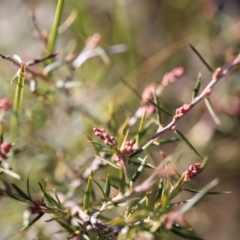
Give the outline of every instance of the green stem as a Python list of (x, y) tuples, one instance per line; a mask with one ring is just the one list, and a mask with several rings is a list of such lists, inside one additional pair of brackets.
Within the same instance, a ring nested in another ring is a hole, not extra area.
[(13, 114), (11, 120), (11, 140), (14, 141), (18, 135), (19, 122), (19, 118), (21, 111), (22, 107), (23, 93), (25, 77), (25, 63), (22, 63), (20, 69), (17, 84), (14, 98), (13, 109)]
[(54, 20), (51, 31), (49, 35), (48, 46), (47, 48), (48, 54), (52, 54), (55, 48), (58, 32), (58, 30), (62, 13), (63, 10), (64, 0), (58, 0), (58, 2), (55, 14)]

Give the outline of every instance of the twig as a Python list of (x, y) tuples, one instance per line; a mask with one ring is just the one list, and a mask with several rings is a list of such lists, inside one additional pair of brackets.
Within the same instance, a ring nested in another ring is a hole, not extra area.
[[(48, 59), (55, 58), (58, 54), (59, 53), (56, 53), (48, 55), (47, 56), (40, 59), (36, 59), (30, 60), (25, 63), (26, 67), (25, 71), (37, 77), (39, 77), (43, 79), (46, 79), (46, 77), (43, 73), (34, 71), (33, 69), (29, 68), (29, 66), (32, 66), (39, 63), (43, 62)], [(0, 58), (1, 57), (5, 60), (7, 60), (13, 63), (14, 65), (19, 67), (20, 68), (22, 63), (23, 63), (12, 57), (8, 55), (6, 55), (0, 54)]]
[(118, 195), (113, 198), (109, 201), (104, 203), (98, 212), (95, 213), (96, 216), (98, 216), (104, 211), (111, 205), (120, 202), (125, 201), (131, 197), (132, 195), (137, 194), (142, 192), (146, 192), (160, 177), (164, 177), (164, 173), (162, 174), (163, 167), (165, 163), (163, 162), (161, 162), (157, 167), (155, 170), (144, 182), (137, 186), (133, 188), (131, 188), (123, 194), (122, 195)]
[(134, 151), (130, 156), (141, 150), (143, 150), (149, 146), (151, 142), (155, 141), (161, 135), (167, 131), (174, 130), (176, 127), (176, 123), (183, 117), (195, 106), (202, 100), (210, 94), (215, 84), (216, 84), (225, 76), (229, 73), (231, 72), (239, 66), (240, 60), (240, 55), (238, 55), (233, 61), (226, 69), (222, 70), (221, 68), (217, 68), (214, 73), (212, 79), (202, 92), (200, 95), (193, 99), (191, 103), (184, 104), (183, 106), (177, 109), (176, 108), (176, 113), (172, 120), (169, 124), (158, 131), (149, 138), (146, 142), (142, 144), (134, 150)]
[(52, 54), (51, 54), (39, 59), (34, 59), (26, 62), (27, 67), (28, 66), (32, 66), (39, 63), (46, 61), (47, 59), (51, 59), (56, 57), (58, 54), (59, 53), (54, 53)]
[(44, 44), (44, 48), (48, 47), (47, 46), (48, 40), (46, 36), (44, 36), (44, 35), (40, 29), (36, 22), (36, 19), (34, 10), (29, 10), (29, 16), (32, 22), (33, 26), (35, 29), (39, 37), (43, 42)]
[(100, 40), (100, 35), (97, 33), (90, 37), (85, 46), (78, 56), (73, 62), (70, 68), (69, 74), (68, 75), (65, 81), (70, 81), (74, 78), (75, 70), (83, 64), (87, 59), (91, 58), (91, 54), (92, 54), (94, 48), (96, 47)]
[(99, 237), (103, 237), (100, 239), (105, 239), (103, 236), (110, 233), (114, 233), (121, 232), (119, 231), (123, 228), (119, 226), (108, 226), (108, 225), (97, 218), (96, 214), (94, 214), (91, 216), (85, 213), (78, 205), (75, 201), (69, 201), (65, 203), (65, 207), (66, 207), (71, 210), (70, 211), (72, 216), (77, 216), (77, 221), (81, 220), (82, 225), (84, 225), (86, 229), (86, 231), (90, 231), (92, 230), (96, 232)]

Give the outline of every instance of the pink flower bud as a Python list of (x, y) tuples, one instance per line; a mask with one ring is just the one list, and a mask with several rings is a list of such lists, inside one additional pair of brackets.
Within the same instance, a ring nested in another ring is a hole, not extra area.
[(5, 112), (9, 109), (12, 108), (12, 104), (8, 98), (2, 98), (4, 99), (0, 99), (0, 109)]
[(106, 145), (112, 146), (116, 146), (117, 144), (115, 138), (107, 133), (106, 132), (103, 128), (98, 128), (94, 127), (93, 130), (93, 131), (95, 135), (96, 136), (102, 140)]
[(7, 160), (7, 155), (12, 147), (12, 144), (7, 142), (3, 142), (0, 146), (0, 157), (1, 155), (2, 159)]
[(195, 163), (191, 165), (190, 165), (188, 169), (185, 173), (185, 175), (184, 182), (185, 182), (189, 181), (193, 179), (198, 175), (200, 171), (201, 163)]
[(162, 84), (164, 86), (170, 85), (169, 84), (174, 82), (180, 77), (184, 74), (184, 68), (182, 67), (179, 67), (175, 68), (170, 72), (166, 73), (163, 77)]

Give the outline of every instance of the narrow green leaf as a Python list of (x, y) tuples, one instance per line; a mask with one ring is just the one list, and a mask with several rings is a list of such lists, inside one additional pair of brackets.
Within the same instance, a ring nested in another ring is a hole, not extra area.
[(55, 205), (53, 201), (52, 200), (52, 199), (49, 194), (48, 195), (45, 191), (44, 198), (49, 205), (54, 206)]
[(221, 123), (220, 119), (216, 116), (218, 115), (216, 114), (212, 104), (210, 100), (210, 98), (206, 98), (205, 96), (204, 101), (210, 114), (214, 121), (217, 125), (220, 125)]
[(101, 194), (103, 199), (105, 198), (104, 190), (103, 189), (99, 183), (98, 184), (98, 180), (97, 182), (93, 177), (92, 179), (97, 186)]
[(30, 222), (29, 223), (29, 224), (25, 226), (21, 229), (19, 230), (22, 231), (26, 229), (32, 225), (41, 218), (44, 214), (45, 213), (40, 213), (39, 215)]
[[(210, 191), (205, 194), (207, 194), (211, 195), (224, 194), (229, 194), (232, 192), (228, 191), (220, 191), (218, 192)], [(197, 193), (201, 191), (199, 190), (191, 189), (187, 188), (183, 188), (182, 190), (194, 193)]]
[(190, 210), (190, 208), (196, 205), (206, 194), (208, 192), (214, 187), (218, 184), (219, 180), (217, 179), (215, 179), (212, 181), (203, 188), (192, 198), (190, 202), (189, 202), (185, 205), (179, 210), (179, 214), (183, 214)]
[(133, 212), (138, 209), (141, 208), (143, 208), (141, 207), (145, 205), (144, 204), (146, 201), (146, 197), (148, 196), (143, 196), (143, 197), (139, 199), (139, 197), (133, 198), (131, 200), (129, 205), (129, 207), (130, 205), (129, 210), (131, 209), (132, 213)]
[(38, 184), (40, 188), (40, 189), (44, 195), (45, 191), (44, 187), (39, 181)]
[(145, 205), (148, 209), (150, 206), (150, 193), (152, 192), (147, 192), (146, 195)]
[(150, 145), (154, 143), (156, 141), (157, 141), (162, 144), (165, 144), (178, 141), (181, 140), (179, 137), (175, 138), (163, 139), (158, 140), (152, 139), (154, 140), (149, 141), (144, 145), (138, 148), (131, 154), (130, 155), (129, 157), (131, 158), (139, 154), (143, 151)]
[(119, 192), (122, 194), (125, 192), (126, 184), (125, 178), (126, 179), (124, 170), (122, 167), (119, 172), (119, 178), (120, 182), (119, 187)]
[(55, 189), (53, 189), (53, 191), (57, 200), (58, 203), (61, 207), (62, 205), (62, 204), (59, 198)]
[(89, 209), (91, 195), (92, 189), (93, 173), (91, 170), (87, 183), (85, 193), (83, 203), (83, 208), (85, 212), (88, 212), (88, 207)]
[(162, 213), (166, 213), (167, 212), (170, 198), (167, 194), (164, 193), (162, 196), (161, 201), (161, 209)]
[(175, 225), (171, 228), (171, 230), (172, 232), (177, 235), (186, 239), (193, 240), (203, 240), (202, 238), (198, 237), (192, 229), (193, 228), (185, 228)]
[(16, 197), (15, 195), (11, 194), (8, 193), (7, 196), (21, 202), (25, 202), (23, 203), (30, 202)]
[(30, 197), (19, 188), (19, 187), (12, 183), (13, 184), (11, 184), (21, 197), (22, 197), (26, 200), (30, 201), (31, 202), (32, 201)]
[(155, 203), (159, 202), (158, 201), (162, 196), (162, 194), (164, 190), (164, 184), (163, 179), (164, 178), (160, 179), (158, 186), (158, 190), (155, 198)]
[(31, 198), (29, 199), (33, 199), (31, 197), (30, 189), (29, 178), (27, 178), (27, 190), (28, 196)]
[(163, 124), (162, 116), (160, 106), (160, 101), (158, 97), (157, 98), (156, 94), (154, 90), (154, 101), (157, 106), (158, 106), (157, 111), (157, 115), (159, 124), (162, 126)]
[(148, 210), (146, 209), (139, 209), (135, 211), (126, 219), (128, 224), (133, 224), (139, 221), (139, 219), (144, 219), (148, 214)]
[(104, 191), (105, 198), (109, 198), (110, 194), (110, 190), (111, 186), (109, 175), (107, 175), (106, 180)]
[(176, 130), (174, 131), (177, 136), (188, 145), (191, 150), (198, 156), (202, 159), (203, 159), (199, 153), (197, 151), (187, 139), (180, 131)]
[(112, 161), (107, 159), (102, 158), (96, 155), (95, 156), (95, 157), (107, 163), (113, 167), (117, 169), (120, 169), (121, 167), (122, 166), (118, 165)]
[(120, 147), (120, 150), (123, 151), (125, 147), (125, 144), (127, 140), (129, 132), (129, 130), (127, 130), (123, 140)]
[[(129, 160), (128, 163), (130, 165), (140, 166), (141, 164), (141, 163), (133, 161), (134, 160)], [(149, 163), (147, 163), (143, 166), (146, 168), (150, 168), (155, 169), (155, 167)]]
[(211, 67), (205, 60), (197, 50), (192, 44), (188, 44), (190, 45), (190, 47), (199, 58), (209, 71), (213, 73), (214, 71), (212, 67), (211, 69)]
[[(148, 166), (155, 169), (156, 167), (151, 164), (146, 162), (144, 166)], [(142, 163), (144, 160), (145, 162), (145, 157), (144, 159), (140, 158), (137, 159)]]
[(150, 99), (147, 100), (158, 109), (160, 110), (158, 111), (161, 111), (165, 113), (165, 114), (170, 116), (173, 117), (173, 114), (168, 111), (164, 109), (158, 105), (153, 101)]
[(23, 94), (25, 79), (25, 69), (26, 67), (24, 63), (22, 63), (20, 69), (17, 83), (14, 97), (13, 108), (13, 113), (11, 119), (11, 129), (10, 127), (11, 133), (11, 138), (13, 142), (14, 142), (18, 135), (19, 127), (19, 118), (21, 113), (22, 107), (23, 98)]
[[(117, 133), (118, 139), (123, 139), (125, 134), (126, 129), (128, 126), (129, 119), (126, 119), (124, 123), (119, 127)], [(110, 110), (114, 113), (111, 113), (111, 116), (115, 114), (114, 112), (114, 108), (113, 110)]]
[[(110, 184), (111, 182), (111, 187), (112, 187), (117, 190), (120, 188), (115, 184), (112, 183), (112, 180), (110, 183), (110, 177), (109, 180)], [(98, 178), (102, 181), (106, 184), (106, 180), (104, 180), (106, 179)], [(120, 181), (117, 177), (117, 182), (119, 182)]]
[(75, 231), (76, 230), (72, 228), (70, 224), (66, 223), (63, 222), (58, 219), (56, 219), (56, 223), (57, 221), (59, 225), (65, 229), (70, 233), (74, 233)]
[(182, 205), (192, 200), (190, 199), (191, 200), (186, 200), (174, 203), (169, 204), (168, 207), (169, 208), (174, 207), (172, 206), (177, 206)]
[(46, 190), (47, 182), (47, 178), (44, 182), (43, 186), (43, 190), (46, 191), (45, 188)]
[(171, 137), (173, 138), (161, 139), (156, 140), (161, 144), (166, 144), (176, 142), (182, 140), (178, 137)]
[(43, 222), (48, 222), (55, 221), (64, 217), (64, 215), (62, 215), (60, 216), (46, 220)]
[(183, 173), (177, 182), (172, 188), (169, 195), (169, 199), (171, 199), (178, 195), (181, 191), (182, 187), (184, 183), (185, 174)]
[(124, 216), (119, 214), (120, 215), (116, 217), (109, 220), (109, 222), (107, 224), (110, 226), (123, 226), (125, 223), (126, 225), (125, 218)]
[(46, 194), (48, 198), (48, 200), (49, 198), (53, 205), (54, 206), (60, 209), (64, 209), (64, 208), (61, 203), (61, 202), (55, 200), (50, 194)]
[(198, 95), (201, 85), (201, 73), (199, 73), (197, 79), (194, 90), (192, 94), (192, 99), (195, 99)]
[(139, 145), (140, 140), (143, 134), (143, 129), (146, 116), (146, 112), (145, 110), (142, 116), (138, 130), (136, 141), (136, 143), (134, 144)]
[(201, 171), (202, 172), (206, 167), (208, 163), (209, 158), (208, 157), (204, 157), (204, 158), (202, 162), (200, 167), (200, 171), (198, 173), (199, 175)]
[(130, 181), (130, 186), (134, 185), (133, 184), (138, 178), (142, 172), (145, 166), (147, 159), (147, 155), (143, 160), (142, 158), (142, 162), (141, 164), (135, 173), (132, 177)]
[[(45, 186), (46, 181), (43, 186), (39, 181), (38, 184), (42, 193), (42, 198), (45, 199), (46, 197), (46, 193), (45, 188), (46, 184)], [(52, 202), (50, 201), (48, 201), (48, 204), (52, 205)], [(47, 198), (46, 200), (48, 200)]]
[(53, 203), (56, 202), (49, 194), (48, 195), (45, 189), (46, 187), (46, 181), (45, 181), (43, 186), (42, 187), (41, 183), (38, 182), (39, 185), (42, 193), (43, 195), (43, 199), (45, 199), (48, 204), (52, 206), (53, 206), (57, 205)]

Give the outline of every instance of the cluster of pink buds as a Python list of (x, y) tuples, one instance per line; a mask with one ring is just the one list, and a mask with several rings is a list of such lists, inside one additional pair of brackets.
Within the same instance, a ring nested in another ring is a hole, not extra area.
[(147, 115), (151, 115), (155, 114), (157, 110), (155, 106), (154, 106), (149, 102), (149, 98), (151, 101), (154, 97), (154, 93), (156, 93), (157, 97), (161, 92), (163, 88), (164, 88), (171, 83), (175, 82), (176, 80), (184, 74), (184, 68), (182, 67), (176, 67), (178, 68), (174, 68), (172, 71), (165, 74), (162, 81), (161, 86), (159, 86), (155, 83), (152, 83), (145, 88), (142, 94), (142, 104), (147, 114)]
[(12, 108), (12, 104), (8, 98), (3, 98), (1, 99), (0, 100), (0, 108), (2, 112), (6, 112), (7, 110)]
[(162, 84), (164, 87), (174, 82), (184, 74), (184, 68), (182, 67), (176, 67), (178, 68), (174, 68), (171, 72), (166, 73), (163, 77)]
[(135, 141), (136, 140), (129, 140), (131, 141), (126, 141), (125, 146), (123, 152), (124, 154), (129, 155), (132, 153), (133, 153), (134, 149), (133, 148)]
[(115, 138), (107, 133), (106, 132), (103, 128), (99, 128), (95, 127), (94, 129), (93, 127), (94, 134), (103, 141), (104, 141), (105, 144), (112, 147), (116, 147), (117, 146), (117, 142), (116, 142)]
[(185, 175), (184, 182), (186, 182), (193, 179), (198, 175), (200, 171), (201, 163), (195, 163), (191, 165), (190, 166), (186, 172), (185, 171)]
[(142, 104), (144, 105), (144, 109), (145, 109), (147, 114), (150, 115), (152, 115), (156, 113), (156, 107), (152, 105), (149, 101), (150, 98), (152, 100), (154, 97), (154, 93), (157, 87), (157, 84), (155, 83), (151, 83), (151, 84), (147, 86), (144, 90), (142, 94)]
[(177, 120), (184, 116), (193, 106), (191, 103), (185, 103), (184, 105), (179, 108), (177, 108), (175, 114), (174, 119)]
[(123, 150), (118, 153), (114, 154), (112, 158), (112, 161), (117, 163), (121, 163), (121, 161), (127, 162), (130, 154), (134, 152), (134, 146), (135, 140), (129, 140), (131, 141), (126, 141), (125, 145)]
[(116, 152), (112, 157), (112, 161), (117, 163), (121, 163), (122, 161), (127, 162), (130, 154), (134, 152), (134, 146), (135, 140), (130, 140), (125, 142), (124, 149), (122, 150), (119, 149), (117, 145), (117, 143), (114, 137), (106, 133), (106, 132), (103, 128), (99, 128), (95, 127), (94, 129), (93, 127), (94, 134), (103, 141), (104, 141), (105, 144), (114, 148)]
[(157, 84), (156, 83), (152, 83), (146, 87), (143, 92), (141, 98), (142, 96), (142, 102), (143, 104), (147, 104), (149, 101), (149, 99), (153, 99), (154, 95), (154, 92), (157, 87)]
[(10, 151), (13, 145), (12, 144), (7, 142), (3, 142), (2, 144), (1, 142), (0, 149), (0, 155), (3, 160), (7, 160), (7, 155)]

